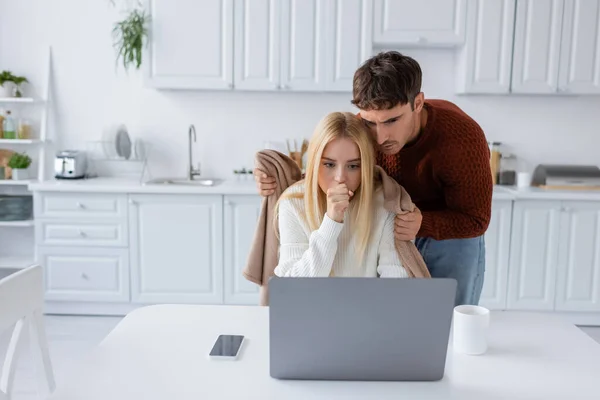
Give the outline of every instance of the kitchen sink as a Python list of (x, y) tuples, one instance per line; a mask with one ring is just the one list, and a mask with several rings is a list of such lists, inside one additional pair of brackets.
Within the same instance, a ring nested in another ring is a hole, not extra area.
[(145, 185), (176, 185), (199, 186), (203, 186), (208, 187), (215, 186), (222, 183), (222, 179), (210, 178), (198, 178), (191, 180), (184, 178), (156, 178), (145, 182)]

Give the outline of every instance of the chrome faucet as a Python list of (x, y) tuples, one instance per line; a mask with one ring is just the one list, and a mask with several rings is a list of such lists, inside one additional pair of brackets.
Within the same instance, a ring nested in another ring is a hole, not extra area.
[(194, 168), (192, 158), (192, 136), (195, 143), (197, 139), (196, 135), (196, 131), (194, 125), (190, 125), (188, 133), (188, 143), (189, 159), (188, 176), (189, 180), (194, 180), (194, 177), (201, 175), (200, 168), (200, 163), (198, 163), (198, 168), (196, 169)]

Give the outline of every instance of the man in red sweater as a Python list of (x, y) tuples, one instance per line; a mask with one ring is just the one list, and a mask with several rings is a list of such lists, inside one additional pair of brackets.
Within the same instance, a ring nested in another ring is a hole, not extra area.
[[(456, 304), (478, 304), (483, 284), (485, 265), (485, 251), (484, 234), (490, 222), (493, 185), (489, 161), (490, 153), (484, 133), (478, 124), (454, 104), (441, 100), (425, 100), (421, 88), (422, 73), (419, 65), (414, 59), (393, 51), (378, 54), (365, 62), (355, 73), (353, 84), (353, 104), (359, 108), (360, 116), (376, 140), (378, 164), (407, 190), (417, 207), (416, 212), (396, 217), (396, 237), (403, 240), (414, 240), (433, 277), (451, 277), (458, 281)], [(262, 195), (269, 195), (273, 191), (274, 179), (257, 175), (257, 185)]]

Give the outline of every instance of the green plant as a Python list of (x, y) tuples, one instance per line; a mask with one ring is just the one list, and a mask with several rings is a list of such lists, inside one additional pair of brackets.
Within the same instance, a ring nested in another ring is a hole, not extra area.
[(14, 82), (14, 79), (17, 77), (11, 73), (11, 72), (7, 70), (0, 72), (0, 86), (4, 84), (6, 82)]
[(15, 169), (24, 169), (28, 168), (31, 164), (32, 160), (27, 154), (23, 153), (14, 153), (11, 157), (8, 162), (8, 167)]
[(114, 45), (117, 51), (117, 64), (122, 57), (123, 66), (127, 69), (133, 64), (138, 70), (142, 61), (142, 49), (147, 38), (148, 32), (147, 24), (149, 20), (149, 16), (144, 10), (134, 9), (129, 14), (124, 20), (116, 23), (113, 29)]

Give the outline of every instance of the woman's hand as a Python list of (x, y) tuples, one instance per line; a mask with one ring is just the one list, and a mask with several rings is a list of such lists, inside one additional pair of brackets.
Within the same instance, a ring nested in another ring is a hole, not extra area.
[(328, 189), (327, 192), (327, 214), (329, 218), (339, 223), (343, 223), (345, 211), (349, 208), (349, 202), (354, 193), (348, 189), (348, 187), (344, 184), (338, 184), (338, 185)]

